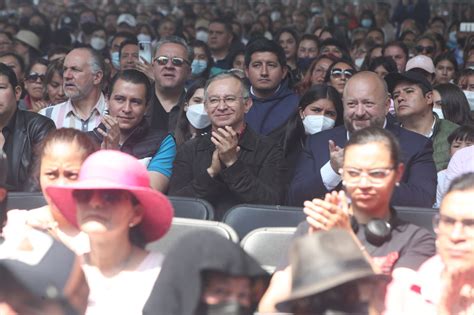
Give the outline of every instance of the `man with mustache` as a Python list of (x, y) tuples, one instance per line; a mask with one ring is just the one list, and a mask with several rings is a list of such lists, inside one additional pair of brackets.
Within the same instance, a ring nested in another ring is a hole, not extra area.
[(347, 82), (343, 93), (344, 115), (344, 126), (340, 126), (308, 137), (304, 149), (298, 161), (296, 171), (289, 190), (289, 203), (296, 206), (302, 206), (304, 201), (323, 197), (326, 193), (335, 189), (340, 189), (341, 178), (338, 172), (341, 167), (344, 147), (352, 132), (371, 126), (383, 127), (390, 131), (396, 136), (400, 143), (405, 171), (399, 185), (394, 191), (391, 204), (397, 206), (408, 206), (429, 207), (433, 205), (436, 192), (436, 170), (432, 155), (433, 153), (432, 143), (430, 139), (400, 127), (386, 118), (390, 105), (390, 97), (388, 91), (387, 84), (374, 73), (365, 71), (355, 75)]
[(83, 47), (74, 49), (66, 55), (64, 62), (63, 84), (64, 92), (69, 99), (65, 102), (49, 107), (42, 109), (39, 113), (51, 119), (55, 122), (57, 128), (74, 128), (83, 131), (92, 131), (100, 123), (106, 107), (106, 100), (101, 90), (105, 66), (102, 56), (91, 48)]

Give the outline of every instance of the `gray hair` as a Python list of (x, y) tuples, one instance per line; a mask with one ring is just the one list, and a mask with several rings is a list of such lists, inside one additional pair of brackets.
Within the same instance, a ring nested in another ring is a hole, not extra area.
[(229, 72), (226, 72), (219, 74), (212, 77), (207, 81), (205, 86), (204, 93), (204, 97), (206, 100), (208, 96), (207, 91), (210, 84), (216, 81), (224, 79), (231, 78), (238, 80), (240, 83), (241, 95), (243, 99), (248, 99), (250, 95), (249, 93), (249, 89), (246, 83), (237, 75), (233, 73)]
[(154, 50), (154, 54), (153, 55), (155, 56), (157, 51), (159, 50), (161, 46), (168, 43), (172, 43), (180, 45), (184, 47), (187, 53), (187, 58), (190, 64), (193, 61), (194, 57), (194, 51), (193, 47), (189, 46), (184, 39), (178, 36), (173, 35), (171, 36), (165, 37), (159, 40)]

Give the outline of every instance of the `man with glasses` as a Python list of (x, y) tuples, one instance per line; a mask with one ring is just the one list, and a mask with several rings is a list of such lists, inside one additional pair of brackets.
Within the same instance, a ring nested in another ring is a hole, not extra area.
[(437, 255), (425, 262), (415, 274), (410, 274), (408, 278), (395, 276), (387, 295), (387, 314), (474, 314), (474, 211), (472, 211), (472, 200), (474, 200), (474, 173), (467, 173), (453, 181), (441, 204), (440, 213), (435, 215), (433, 222), (437, 238)]
[(245, 73), (251, 84), (250, 92), (253, 103), (252, 107), (246, 115), (246, 121), (258, 134), (265, 135), (273, 134), (276, 138), (284, 131), (283, 127), (296, 110), (300, 98), (288, 87), (288, 79), (286, 79), (288, 71), (285, 54), (282, 47), (274, 41), (263, 38), (254, 41), (246, 47), (245, 58)]
[(173, 173), (170, 184), (169, 195), (203, 198), (210, 202), (216, 210), (217, 219), (221, 219), (225, 211), (234, 205), (243, 203), (262, 204), (279, 204), (284, 196), (286, 167), (281, 147), (267, 137), (262, 137), (255, 133), (249, 125), (245, 123), (244, 116), (252, 105), (252, 100), (244, 83), (238, 76), (228, 73), (224, 73), (211, 78), (206, 84), (204, 105), (212, 123), (212, 131), (204, 136), (195, 138), (185, 143), (178, 151), (174, 164)]
[(353, 132), (370, 126), (382, 127), (392, 132), (399, 140), (403, 154), (403, 161), (406, 168), (398, 187), (394, 191), (391, 201), (392, 205), (403, 206), (432, 207), (436, 194), (436, 170), (432, 155), (433, 153), (431, 140), (416, 133), (406, 130), (386, 119), (390, 105), (390, 99), (385, 81), (372, 72), (360, 72), (349, 79), (345, 86), (343, 95), (344, 115), (344, 125), (307, 137), (305, 149), (300, 156), (289, 193), (289, 204), (302, 207), (304, 201), (322, 197), (328, 192), (341, 187), (341, 178), (338, 172), (342, 164), (343, 148)]
[(432, 140), (433, 144), (433, 157), (438, 172), (446, 168), (450, 159), (450, 145), (447, 139), (452, 132), (460, 126), (450, 121), (444, 119), (440, 119), (433, 111), (433, 93), (431, 84), (423, 75), (412, 70), (401, 74), (397, 73), (388, 74), (385, 78), (388, 84), (389, 91), (393, 97), (395, 109), (398, 120), (403, 128), (415, 132)]
[(85, 132), (91, 131), (99, 125), (106, 109), (106, 100), (101, 88), (104, 75), (105, 64), (101, 55), (92, 48), (83, 47), (74, 49), (66, 55), (63, 67), (63, 84), (64, 92), (68, 99), (67, 101), (53, 106), (42, 109), (39, 113), (51, 119), (55, 122), (57, 128), (74, 128)]
[(162, 38), (157, 44), (153, 60), (153, 69), (155, 81), (155, 87), (151, 102), (150, 110), (147, 114), (152, 129), (160, 129), (168, 131), (172, 131), (175, 129), (179, 111), (183, 105), (185, 90), (185, 83), (191, 72), (191, 66), (194, 56), (193, 48), (189, 46), (182, 38), (175, 36)]

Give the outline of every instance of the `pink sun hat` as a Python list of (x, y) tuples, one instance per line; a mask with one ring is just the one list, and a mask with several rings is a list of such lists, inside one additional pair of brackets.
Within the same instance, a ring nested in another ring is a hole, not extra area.
[(114, 150), (101, 150), (89, 156), (84, 162), (81, 168), (78, 181), (70, 185), (64, 186), (57, 186), (53, 185), (46, 187), (46, 191), (52, 201), (70, 223), (77, 227), (76, 203), (72, 195), (73, 191), (78, 190), (104, 190), (109, 189), (126, 190), (133, 194), (138, 200), (144, 209), (142, 221), (138, 226), (146, 242), (151, 242), (160, 238), (169, 230), (174, 213), (173, 207), (167, 197), (161, 193), (150, 188), (150, 182), (148, 173), (145, 166), (132, 156), (122, 152)]

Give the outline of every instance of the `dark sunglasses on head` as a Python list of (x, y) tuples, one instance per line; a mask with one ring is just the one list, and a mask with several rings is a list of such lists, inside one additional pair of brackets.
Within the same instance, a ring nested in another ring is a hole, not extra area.
[(176, 57), (172, 57), (172, 58), (165, 56), (159, 56), (154, 59), (154, 61), (159, 65), (163, 65), (161, 66), (167, 65), (169, 60), (171, 60), (171, 63), (175, 66), (181, 67), (185, 63), (189, 65), (189, 61), (185, 60), (184, 58)]
[(45, 79), (45, 75), (44, 74), (32, 73), (26, 76), (26, 80), (32, 82), (36, 82), (38, 78), (39, 78), (42, 83)]
[(434, 47), (432, 46), (425, 46), (419, 45), (415, 47), (415, 48), (418, 53), (425, 52), (429, 54), (434, 52)]
[(116, 204), (126, 197), (125, 191), (121, 190), (111, 189), (106, 189), (102, 190), (77, 190), (73, 191), (72, 195), (75, 201), (79, 203), (89, 203), (94, 193), (97, 192), (104, 203), (109, 205)]
[(333, 68), (331, 71), (331, 75), (335, 78), (340, 78), (344, 75), (347, 78), (349, 78), (353, 76), (355, 72), (353, 69), (347, 69)]

